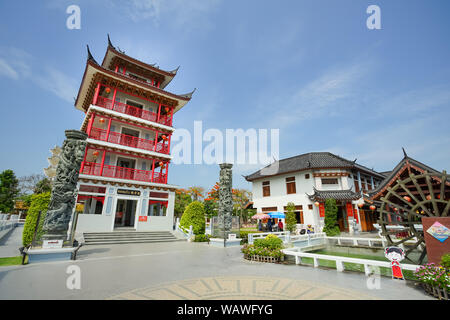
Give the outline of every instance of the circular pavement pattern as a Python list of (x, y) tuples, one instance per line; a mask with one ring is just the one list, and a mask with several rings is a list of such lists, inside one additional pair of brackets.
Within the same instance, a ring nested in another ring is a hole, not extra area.
[(347, 300), (374, 299), (374, 298), (356, 291), (321, 285), (313, 282), (284, 278), (272, 278), (252, 276), (227, 276), (223, 277), (213, 277), (185, 280), (167, 283), (133, 290), (114, 296), (108, 299), (121, 300), (211, 300), (217, 299), (224, 300), (262, 300), (266, 299), (275, 300), (318, 300), (322, 299), (331, 300)]

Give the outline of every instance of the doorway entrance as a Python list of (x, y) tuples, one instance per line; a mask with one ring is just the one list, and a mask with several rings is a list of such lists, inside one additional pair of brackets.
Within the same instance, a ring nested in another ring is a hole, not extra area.
[(118, 199), (117, 202), (116, 211), (115, 215), (114, 228), (127, 227), (134, 227), (135, 220), (135, 216), (137, 204), (137, 200), (132, 200)]
[(345, 206), (338, 206), (337, 221), (341, 232), (348, 232), (349, 230), (349, 228), (347, 214)]

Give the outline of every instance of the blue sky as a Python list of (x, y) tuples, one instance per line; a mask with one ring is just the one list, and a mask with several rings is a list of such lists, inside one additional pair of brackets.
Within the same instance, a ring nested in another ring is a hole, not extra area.
[[(39, 173), (46, 167), (50, 148), (63, 142), (65, 129), (79, 128), (84, 114), (73, 107), (73, 98), (77, 93), (85, 65), (87, 43), (97, 60), (101, 61), (106, 49), (106, 34), (110, 33), (113, 43), (129, 55), (168, 70), (181, 66), (176, 78), (166, 89), (176, 94), (198, 89), (190, 103), (175, 116), (174, 127), (192, 130), (194, 120), (203, 120), (203, 129), (280, 128), (280, 157), (284, 158), (312, 151), (330, 151), (379, 171), (391, 170), (402, 157), (401, 147), (405, 147), (409, 155), (439, 170), (450, 169), (450, 59), (450, 40), (449, 1), (314, 0), (306, 1), (161, 0), (121, 1), (112, 0), (80, 1), (49, 0), (45, 1), (1, 1), (0, 6), (0, 78), (2, 119), (0, 129), (0, 170), (13, 169), (18, 176)], [(218, 165), (171, 165), (168, 182), (185, 187), (197, 184), (208, 189), (218, 178)], [(366, 7), (376, 3), (381, 9), (382, 30), (368, 30), (366, 26)], [(81, 30), (66, 29), (66, 7), (75, 3), (81, 7)], [(241, 175), (257, 170), (258, 166), (239, 166), (234, 171), (234, 187), (251, 188)]]

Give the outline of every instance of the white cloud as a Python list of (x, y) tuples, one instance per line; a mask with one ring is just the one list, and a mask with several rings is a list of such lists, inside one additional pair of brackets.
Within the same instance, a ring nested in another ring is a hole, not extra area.
[[(326, 115), (328, 117), (342, 113), (342, 111), (355, 107), (356, 95), (355, 85), (366, 75), (371, 68), (371, 62), (363, 64), (357, 63), (352, 65), (333, 69), (312, 81), (296, 89), (289, 94), (285, 92), (277, 97), (276, 101), (272, 100), (268, 104), (271, 110), (277, 110), (275, 118), (272, 111), (270, 114), (269, 123), (276, 123), (279, 128), (291, 125), (299, 121), (316, 118)], [(290, 96), (291, 98), (285, 99)]]
[(77, 90), (77, 81), (58, 70), (53, 67), (47, 66), (43, 68), (39, 65), (37, 67), (33, 65), (34, 59), (30, 54), (20, 49), (12, 47), (2, 47), (0, 51), (0, 76), (5, 76), (14, 80), (24, 79), (32, 82), (38, 85), (42, 88), (51, 92), (57, 96), (69, 102), (73, 102), (73, 98), (76, 94)]

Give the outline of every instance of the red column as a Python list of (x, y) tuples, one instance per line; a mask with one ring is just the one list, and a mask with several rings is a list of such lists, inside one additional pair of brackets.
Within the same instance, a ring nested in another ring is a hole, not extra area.
[(153, 159), (152, 167), (152, 171), (151, 182), (155, 181), (154, 180), (154, 176), (155, 164), (155, 159)]
[(113, 95), (112, 102), (111, 110), (114, 110), (116, 95), (117, 91), (117, 87), (116, 89), (115, 87)]
[(100, 82), (98, 82), (97, 85), (95, 92), (93, 103), (94, 106), (95, 104), (96, 106), (98, 97), (99, 93), (100, 87)]
[(156, 129), (155, 131), (155, 142), (153, 151), (157, 152), (156, 151), (156, 149), (158, 141), (158, 135), (159, 133)]
[(112, 118), (109, 118), (109, 120), (107, 130), (106, 137), (106, 141), (109, 142), (110, 129), (111, 127)]
[(172, 126), (173, 120), (173, 116), (174, 108), (171, 108), (170, 115), (170, 117), (169, 124), (167, 125)]
[(171, 135), (173, 134), (170, 134), (168, 140), (168, 153), (166, 154), (170, 154), (170, 150), (171, 140)]
[(168, 178), (168, 167), (169, 163), (167, 163), (169, 162), (165, 163), (166, 173), (165, 178), (164, 182), (165, 180), (165, 184), (167, 184)]
[(106, 150), (103, 150), (102, 158), (101, 162), (100, 175), (101, 176), (102, 176), (104, 165), (105, 158), (106, 152)]
[(81, 162), (80, 173), (82, 173), (83, 172), (84, 166), (86, 159), (89, 148), (88, 146), (85, 151), (84, 157), (82, 163)]
[(158, 109), (157, 121), (159, 124), (160, 119), (161, 105), (160, 103)]
[(90, 118), (88, 123), (87, 132), (85, 132), (89, 135), (87, 136), (90, 136), (92, 127), (93, 125), (93, 123), (95, 119), (95, 114), (94, 112), (91, 116), (91, 118)]

